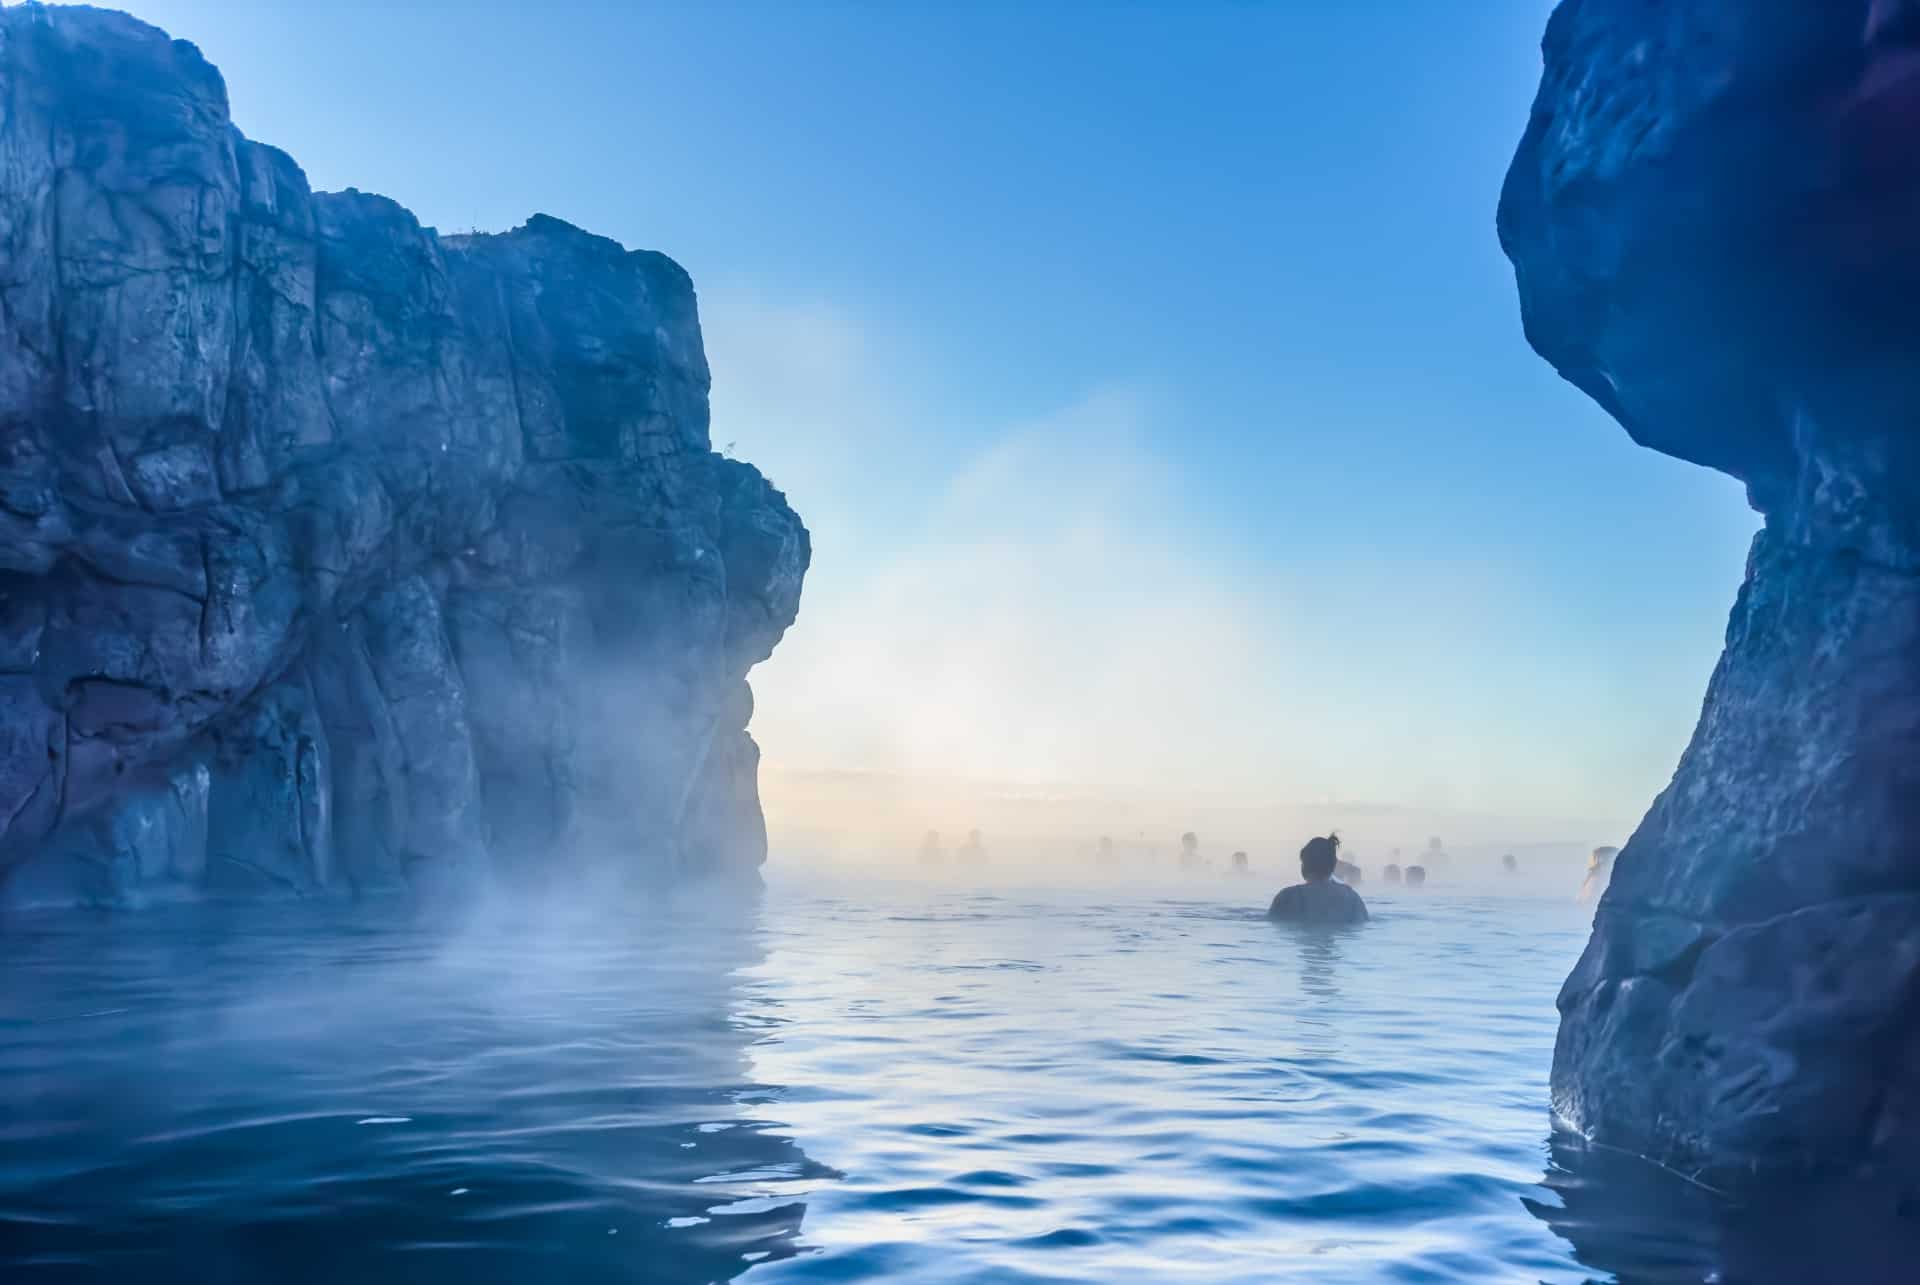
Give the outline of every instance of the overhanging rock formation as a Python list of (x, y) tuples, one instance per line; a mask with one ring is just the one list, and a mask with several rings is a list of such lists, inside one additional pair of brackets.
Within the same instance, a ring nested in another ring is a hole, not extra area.
[(222, 79), (194, 47), (117, 13), (30, 5), (0, 9), (0, 904), (122, 903), (158, 895), (360, 892), (405, 888), (439, 899), (503, 878), (546, 885), (754, 872), (765, 855), (746, 675), (794, 620), (811, 546), (799, 518), (756, 471), (710, 450), (706, 369), (691, 282), (678, 265), (541, 216), (503, 236), (441, 237), (380, 196), (313, 193), (293, 160), (233, 129)]
[(1730, 1181), (1751, 1173), (1882, 1171), (1910, 1175), (1920, 1164), (1920, 307), (1920, 4), (1907, 0), (1566, 0), (1547, 30), (1545, 79), (1501, 200), (1500, 237), (1515, 266), (1530, 342), (1644, 445), (1740, 478), (1764, 518), (1699, 726), (1674, 778), (1620, 856), (1585, 955), (1565, 985), (1553, 1080), (1556, 1108), (1594, 1138)]

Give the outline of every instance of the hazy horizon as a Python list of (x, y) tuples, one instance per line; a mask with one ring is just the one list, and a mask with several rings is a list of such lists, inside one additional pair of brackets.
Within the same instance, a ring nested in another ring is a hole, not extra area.
[[(1349, 799), (1244, 798), (1224, 793), (1076, 783), (1041, 786), (973, 779), (931, 779), (853, 771), (793, 771), (774, 764), (763, 770), (762, 791), (774, 832), (775, 857), (823, 868), (878, 869), (979, 881), (1072, 882), (1123, 875), (1154, 877), (1179, 874), (1180, 835), (1196, 833), (1203, 872), (1227, 874), (1231, 853), (1245, 851), (1255, 874), (1292, 879), (1300, 844), (1310, 834), (1337, 832), (1346, 856), (1377, 882), (1384, 864), (1431, 861), (1430, 843), (1441, 841), (1440, 877), (1477, 882), (1498, 878), (1503, 885), (1534, 890), (1534, 876), (1551, 892), (1569, 896), (1593, 847), (1623, 843), (1632, 824), (1617, 819), (1488, 814)], [(978, 869), (958, 864), (953, 852), (971, 830), (980, 830), (990, 860)], [(948, 861), (929, 866), (920, 859), (919, 844), (927, 832), (937, 833)], [(1499, 859), (1510, 852), (1519, 858), (1524, 878), (1517, 884), (1498, 869)], [(1111, 863), (1098, 861), (1097, 843), (1105, 837), (1116, 846)]]

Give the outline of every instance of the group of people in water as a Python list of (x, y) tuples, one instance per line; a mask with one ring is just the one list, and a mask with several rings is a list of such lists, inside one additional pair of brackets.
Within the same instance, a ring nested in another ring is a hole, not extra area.
[[(1356, 864), (1339, 858), (1340, 840), (1336, 833), (1312, 838), (1299, 853), (1302, 882), (1280, 890), (1269, 907), (1269, 917), (1277, 921), (1317, 924), (1363, 923), (1368, 917), (1365, 901), (1352, 885), (1362, 881), (1362, 871)], [(1382, 872), (1385, 883), (1417, 888), (1425, 886), (1428, 871), (1424, 865), (1389, 863)], [(1501, 861), (1508, 874), (1518, 872), (1517, 858), (1507, 853)], [(1437, 839), (1430, 844), (1430, 852), (1443, 852)]]
[[(1364, 880), (1362, 867), (1340, 856), (1341, 841), (1336, 833), (1312, 838), (1299, 852), (1301, 882), (1280, 890), (1267, 911), (1275, 921), (1321, 924), (1360, 923), (1369, 918), (1365, 902), (1354, 886)], [(1593, 850), (1580, 893), (1582, 901), (1596, 899), (1610, 878), (1617, 847), (1603, 847)], [(1426, 864), (1389, 862), (1381, 872), (1385, 883), (1416, 889), (1425, 886), (1429, 872)], [(988, 860), (981, 830), (973, 829), (951, 857), (957, 864), (982, 865)], [(1208, 864), (1200, 854), (1198, 835), (1189, 830), (1180, 836), (1178, 863), (1182, 869), (1202, 869)], [(923, 837), (919, 855), (923, 865), (943, 865), (949, 858), (939, 832), (930, 830)], [(1112, 836), (1100, 836), (1095, 850), (1100, 865), (1115, 865), (1119, 859)], [(1248, 852), (1232, 852), (1228, 869), (1237, 876), (1251, 874)], [(1429, 840), (1425, 859), (1439, 866), (1449, 859), (1438, 837)], [(1501, 868), (1508, 876), (1519, 873), (1518, 857), (1509, 852), (1501, 857)]]
[[(1277, 921), (1327, 925), (1365, 922), (1369, 916), (1364, 900), (1352, 885), (1361, 880), (1359, 867), (1338, 857), (1340, 841), (1336, 834), (1312, 838), (1299, 852), (1302, 882), (1280, 890), (1269, 907), (1269, 917)], [(1425, 885), (1427, 868), (1416, 863), (1403, 869), (1398, 863), (1389, 863), (1384, 870), (1385, 882), (1417, 888)], [(1517, 857), (1506, 853), (1501, 864), (1508, 873), (1518, 872)], [(1429, 850), (1440, 851), (1436, 840)]]
[[(988, 859), (981, 831), (974, 829), (969, 831), (964, 841), (954, 853), (954, 860), (960, 864), (973, 865), (985, 865)], [(948, 856), (939, 832), (930, 830), (925, 833), (919, 852), (919, 859), (923, 865), (940, 865), (946, 862)]]
[[(1424, 886), (1428, 877), (1428, 866), (1417, 863), (1403, 866), (1396, 860), (1387, 864), (1382, 871), (1385, 882), (1415, 887)], [(1211, 864), (1200, 855), (1198, 836), (1189, 830), (1181, 835), (1178, 863), (1182, 869), (1201, 869)], [(1350, 886), (1364, 881), (1364, 871), (1359, 865), (1338, 855), (1338, 841), (1336, 836), (1329, 835), (1336, 848), (1331, 876)], [(1098, 842), (1097, 859), (1101, 865), (1114, 865), (1117, 860), (1113, 839), (1103, 835)], [(1425, 860), (1435, 865), (1443, 865), (1451, 860), (1437, 837), (1429, 840)], [(1231, 853), (1229, 871), (1239, 876), (1251, 873), (1248, 852), (1242, 850)], [(1509, 875), (1518, 872), (1518, 859), (1510, 853), (1502, 857), (1502, 867)], [(1393, 856), (1398, 858), (1401, 850), (1393, 849)]]
[[(1351, 884), (1358, 881), (1358, 868), (1338, 858), (1340, 840), (1336, 834), (1313, 838), (1300, 850), (1301, 883), (1282, 889), (1274, 898), (1267, 913), (1275, 921), (1327, 925), (1365, 922), (1369, 916), (1363, 899)], [(1620, 849), (1606, 845), (1592, 851), (1579, 899), (1593, 901), (1604, 891)], [(1395, 863), (1385, 868), (1385, 881), (1415, 887), (1425, 884), (1426, 870), (1415, 864), (1403, 870)], [(1518, 873), (1518, 860), (1511, 852), (1501, 858), (1502, 869), (1509, 875)]]

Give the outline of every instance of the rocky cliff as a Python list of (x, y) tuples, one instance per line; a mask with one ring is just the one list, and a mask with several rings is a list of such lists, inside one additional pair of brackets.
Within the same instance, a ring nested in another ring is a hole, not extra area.
[(438, 900), (499, 880), (539, 884), (755, 871), (765, 852), (746, 676), (794, 620), (810, 542), (796, 514), (758, 472), (709, 449), (707, 368), (690, 280), (677, 265), (541, 216), (506, 234), (442, 237), (381, 196), (314, 193), (294, 161), (233, 129), (222, 79), (193, 46), (114, 12), (30, 5), (0, 9), (0, 903), (126, 903), (157, 895), (366, 893), (401, 888)]
[(1920, 359), (1920, 3), (1911, 0), (1565, 0), (1549, 24), (1542, 87), (1503, 194), (1499, 232), (1517, 273), (1528, 337), (1541, 354), (1615, 416), (1638, 443), (1740, 478), (1763, 518), (1699, 726), (1672, 780), (1619, 858), (1585, 954), (1564, 987), (1553, 1083), (1557, 1110), (1590, 1136), (1730, 1181), (1755, 1172), (1911, 1171), (1920, 1166)]

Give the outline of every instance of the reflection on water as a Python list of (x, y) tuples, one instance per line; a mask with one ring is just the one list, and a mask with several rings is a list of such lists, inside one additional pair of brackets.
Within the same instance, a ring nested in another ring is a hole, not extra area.
[(763, 902), (728, 913), (675, 906), (601, 922), (500, 920), (449, 933), (388, 912), (305, 906), (0, 924), (0, 1280), (148, 1282), (699, 1282), (712, 1281), (1121, 1282), (1705, 1282), (1739, 1285), (1908, 1281), (1920, 1245), (1889, 1196), (1828, 1188), (1739, 1207), (1648, 1167), (1544, 1135), (1556, 987), (1584, 941), (1587, 911), (1569, 904), (1429, 891), (1372, 899), (1373, 923), (1334, 932), (1272, 926), (1262, 914), (1269, 889), (1200, 878), (1176, 890), (1011, 891), (777, 880)]
[(1360, 929), (1356, 926), (1332, 926), (1292, 924), (1273, 924), (1270, 928), (1278, 939), (1292, 941), (1298, 948), (1300, 1007), (1296, 1026), (1301, 1047), (1325, 1058), (1337, 1054), (1341, 1039), (1341, 938)]
[(845, 1176), (810, 1193), (803, 1254), (751, 1273), (755, 1285), (836, 1280), (1158, 1282), (1586, 1281), (1591, 1275), (1521, 1201), (1540, 1192), (1555, 990), (1582, 945), (1589, 909), (1446, 893), (1371, 898), (1372, 924), (1328, 933), (1271, 924), (1263, 914), (1273, 889), (1199, 877), (1180, 889), (1044, 891), (775, 886), (767, 962), (749, 972), (748, 992), (778, 998), (790, 1024), (752, 1049), (757, 1079), (790, 1086), (779, 1113), (812, 1156)]
[(1543, 1198), (1528, 1201), (1528, 1208), (1574, 1245), (1581, 1261), (1630, 1285), (1792, 1285), (1830, 1281), (1858, 1285), (1909, 1285), (1920, 1277), (1920, 1225), (1910, 1204), (1896, 1189), (1833, 1181), (1782, 1187), (1735, 1201), (1636, 1158), (1588, 1145), (1573, 1135), (1555, 1134)]
[(0, 960), (0, 1277), (8, 1281), (710, 1281), (794, 1251), (804, 1206), (793, 1194), (826, 1173), (770, 1128), (762, 1109), (774, 1094), (748, 1077), (745, 1046), (778, 1026), (778, 1013), (739, 1014), (735, 979), (760, 956), (751, 922), (739, 916), (663, 916), (624, 925), (500, 923), (450, 935), (391, 918), (292, 905), (274, 913), (167, 912), (127, 921), (84, 919), (6, 925)]

